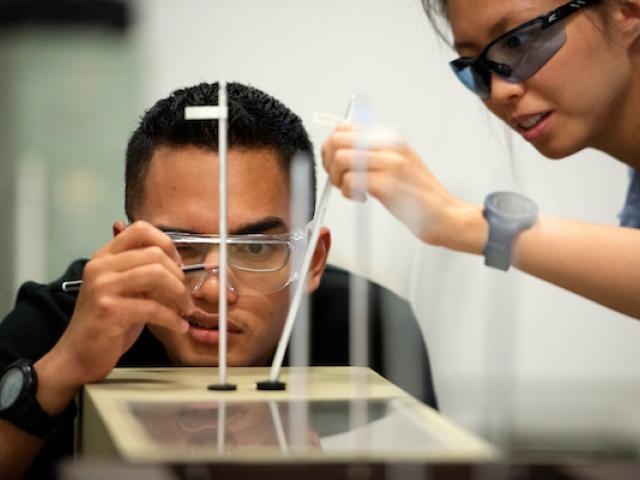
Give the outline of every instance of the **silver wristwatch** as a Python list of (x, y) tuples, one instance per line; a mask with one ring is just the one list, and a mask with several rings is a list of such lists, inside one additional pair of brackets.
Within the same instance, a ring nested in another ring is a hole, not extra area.
[(512, 192), (493, 192), (486, 197), (484, 207), (484, 215), (489, 225), (489, 237), (483, 251), (486, 265), (506, 271), (511, 264), (512, 254), (512, 245), (514, 237), (522, 231), (531, 227), (537, 219), (538, 207), (532, 200), (520, 194)]

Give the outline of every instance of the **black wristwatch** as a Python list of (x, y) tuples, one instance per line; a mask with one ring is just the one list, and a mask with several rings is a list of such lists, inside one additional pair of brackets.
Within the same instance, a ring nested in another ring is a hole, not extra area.
[(37, 375), (32, 363), (28, 360), (20, 359), (7, 366), (0, 377), (0, 418), (33, 435), (44, 439), (55, 426), (54, 418), (44, 411), (38, 402), (36, 397), (38, 382)]

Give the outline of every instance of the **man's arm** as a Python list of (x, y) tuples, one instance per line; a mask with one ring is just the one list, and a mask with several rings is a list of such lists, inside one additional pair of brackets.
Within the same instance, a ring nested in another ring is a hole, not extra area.
[[(103, 379), (113, 368), (122, 354), (133, 344), (146, 324), (154, 324), (183, 332), (188, 325), (179, 315), (190, 307), (190, 296), (183, 282), (184, 276), (178, 266), (179, 258), (169, 238), (149, 224), (138, 222), (116, 237), (94, 255), (85, 267), (82, 287), (69, 325), (55, 346), (34, 364), (38, 377), (37, 398), (42, 408), (52, 416), (58, 416), (67, 408), (82, 385)], [(29, 467), (44, 444), (41, 440), (26, 433), (7, 422), (0, 421), (0, 478), (19, 478)]]
[(0, 420), (0, 477), (7, 480), (20, 479), (24, 474), (39, 452), (43, 445), (44, 441), (25, 432), (14, 426), (8, 422)]
[[(8, 422), (0, 420), (0, 478), (6, 479), (19, 478), (24, 474), (40, 451), (45, 441), (27, 433)], [(71, 402), (81, 387), (74, 385), (67, 385), (63, 383), (65, 376), (61, 369), (65, 365), (57, 365), (54, 358), (52, 362), (46, 356), (34, 364), (38, 377), (39, 386), (36, 398), (43, 410), (53, 417), (61, 415)]]

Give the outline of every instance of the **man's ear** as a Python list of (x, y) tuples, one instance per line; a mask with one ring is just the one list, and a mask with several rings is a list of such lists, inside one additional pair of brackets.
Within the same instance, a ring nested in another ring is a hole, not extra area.
[(120, 221), (115, 221), (112, 227), (113, 235), (115, 237), (121, 233), (126, 229), (126, 225), (124, 222)]
[(315, 291), (319, 287), (322, 275), (326, 265), (331, 244), (331, 234), (328, 228), (324, 227), (321, 227), (318, 240), (311, 264), (307, 284), (307, 291), (309, 294)]

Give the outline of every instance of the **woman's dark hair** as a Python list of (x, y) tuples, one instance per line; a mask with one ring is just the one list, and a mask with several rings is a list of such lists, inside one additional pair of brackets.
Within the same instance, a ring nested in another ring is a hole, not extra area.
[(430, 22), (433, 26), (436, 32), (445, 42), (450, 43), (449, 39), (444, 30), (443, 29), (443, 20), (447, 20), (448, 16), (447, 0), (421, 0), (424, 9)]
[[(423, 8), (429, 20), (439, 37), (443, 39), (446, 43), (451, 44), (445, 25), (448, 21), (448, 0), (421, 0)], [(608, 2), (603, 1), (597, 3), (600, 5), (606, 5)]]

